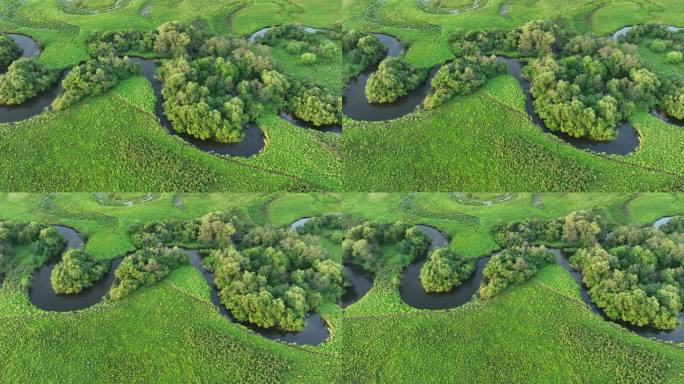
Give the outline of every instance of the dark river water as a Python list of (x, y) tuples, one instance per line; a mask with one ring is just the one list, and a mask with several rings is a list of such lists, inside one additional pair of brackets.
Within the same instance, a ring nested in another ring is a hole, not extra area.
[(639, 138), (637, 132), (629, 122), (624, 122), (618, 125), (616, 138), (611, 141), (596, 141), (585, 139), (575, 138), (560, 132), (554, 131), (549, 131), (544, 123), (538, 115), (535, 110), (533, 97), (531, 93), (531, 83), (522, 75), (522, 65), (519, 59), (500, 56), (497, 59), (507, 65), (509, 74), (516, 78), (523, 90), (526, 97), (526, 111), (533, 123), (540, 127), (545, 132), (550, 132), (574, 147), (580, 149), (595, 152), (624, 155), (634, 151), (639, 145)]
[[(358, 266), (348, 263), (343, 265), (349, 279), (350, 285), (345, 293), (341, 298), (340, 302), (340, 306), (344, 308), (354, 303), (360, 299), (373, 287), (374, 279), (374, 275)], [(311, 219), (311, 217), (304, 217), (294, 221), (290, 226), (291, 230), (295, 231)]]
[[(32, 278), (29, 290), (29, 300), (35, 306), (44, 310), (61, 312), (81, 310), (92, 306), (98, 303), (108, 292), (115, 279), (114, 273), (122, 259), (120, 258), (113, 261), (109, 270), (105, 276), (90, 287), (77, 294), (63, 295), (55, 293), (52, 287), (50, 277), (55, 266), (60, 260), (60, 258), (54, 258), (45, 264), (36, 272)], [(67, 239), (67, 248), (74, 249), (82, 248), (85, 243), (84, 239), (72, 228), (61, 226), (52, 226), (58, 231)]]
[(222, 155), (227, 155), (241, 157), (249, 157), (258, 153), (263, 149), (265, 142), (263, 134), (259, 128), (254, 124), (250, 123), (245, 127), (243, 140), (237, 143), (222, 143), (212, 140), (201, 140), (186, 134), (180, 134), (175, 131), (170, 122), (164, 114), (162, 94), (161, 95), (162, 85), (155, 77), (155, 72), (158, 64), (153, 60), (135, 57), (130, 60), (142, 65), (143, 75), (151, 84), (156, 98), (156, 106), (155, 113), (160, 123), (170, 134), (178, 136), (196, 148), (202, 151)]
[[(402, 300), (413, 307), (423, 309), (445, 309), (457, 307), (471, 300), (478, 290), (483, 277), (483, 270), (491, 257), (484, 257), (477, 260), (476, 265), (476, 270), (472, 276), (448, 292), (442, 293), (429, 293), (425, 291), (419, 278), (421, 269), (427, 260), (424, 258), (415, 261), (404, 270), (401, 277), (399, 290)], [(431, 242), (428, 253), (437, 248), (446, 247), (448, 243), (446, 237), (436, 228), (424, 225), (416, 226), (427, 236), (430, 238)]]
[[(68, 72), (64, 71), (60, 80), (44, 92), (32, 98), (21, 104), (9, 106), (0, 105), (0, 123), (12, 123), (28, 119), (45, 111), (56, 98), (59, 94), (61, 89), (61, 82)], [(9, 36), (17, 42), (22, 47), (22, 56), (28, 58), (33, 58), (40, 54), (41, 50), (37, 42), (28, 36), (16, 34), (9, 34)]]
[[(377, 104), (369, 102), (365, 94), (365, 87), (370, 75), (377, 70), (377, 66), (372, 66), (364, 71), (356, 77), (352, 79), (345, 89), (343, 96), (343, 113), (353, 119), (367, 121), (379, 121), (395, 119), (412, 112), (418, 107), (429, 93), (431, 86), (431, 81), (439, 68), (432, 69), (423, 84), (411, 91), (406, 95), (391, 103), (383, 103)], [(387, 49), (387, 57), (396, 57), (401, 55), (405, 52), (405, 48), (399, 40), (392, 36), (378, 33), (373, 33)]]

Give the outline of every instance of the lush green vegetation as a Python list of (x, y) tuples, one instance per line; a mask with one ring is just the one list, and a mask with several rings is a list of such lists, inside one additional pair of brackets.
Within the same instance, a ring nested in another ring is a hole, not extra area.
[(32, 273), (46, 261), (60, 254), (66, 246), (66, 241), (59, 232), (52, 228), (36, 222), (26, 222), (0, 221), (0, 278), (7, 283), (26, 287)]
[[(450, 311), (422, 311), (403, 304), (398, 294), (398, 276), (413, 258), (393, 244), (380, 244), (386, 267), (376, 274), (374, 287), (360, 300), (343, 310), (330, 301), (316, 309), (331, 327), (331, 338), (319, 347), (292, 346), (270, 341), (236, 323), (230, 323), (214, 309), (206, 282), (193, 266), (181, 266), (171, 271), (161, 282), (140, 288), (128, 297), (72, 313), (44, 313), (29, 304), (27, 289), (10, 283), (9, 274), (0, 290), (0, 318), (8, 320), (0, 330), (3, 375), (9, 381), (36, 379), (60, 381), (74, 378), (103, 382), (176, 379), (251, 382), (330, 382), (334, 381), (409, 382), (416, 380), (444, 382), (455, 375), (469, 381), (497, 382), (522, 381), (564, 381), (679, 382), (684, 376), (681, 347), (643, 338), (592, 313), (580, 299), (576, 281), (558, 265), (541, 267), (529, 281), (510, 287), (487, 301), (475, 301)], [(499, 249), (494, 230), (502, 222), (559, 221), (561, 236), (567, 215), (577, 211), (600, 212), (605, 221), (649, 227), (657, 218), (684, 213), (684, 198), (679, 194), (520, 194), (488, 206), (462, 203), (450, 193), (416, 194), (369, 193), (358, 194), (164, 194), (134, 205), (102, 205), (89, 194), (58, 194), (54, 195), (0, 194), (0, 219), (16, 222), (57, 223), (72, 226), (89, 239), (84, 250), (98, 259), (109, 260), (134, 252), (142, 227), (152, 243), (174, 241), (193, 242), (204, 219), (207, 234), (228, 234), (227, 222), (283, 227), (304, 216), (319, 217), (304, 225), (301, 237), (315, 246), (317, 236), (328, 254), (340, 253), (340, 245), (328, 240), (332, 234), (368, 221), (390, 224), (400, 220), (409, 225), (424, 223), (437, 227), (450, 238), (449, 250), (470, 261)], [(29, 246), (13, 246), (20, 265), (28, 265), (35, 257)], [(239, 237), (206, 236), (210, 244), (239, 241), (247, 232), (235, 227)], [(574, 215), (572, 228), (591, 228), (588, 214)], [(112, 361), (126, 360), (132, 355), (141, 357), (130, 362), (131, 372), (112, 367)], [(473, 194), (472, 199), (486, 200), (492, 195)], [(25, 277), (45, 261), (41, 257)], [(223, 216), (211, 214), (218, 210), (233, 213)], [(63, 364), (63, 356), (69, 356), (70, 364)], [(186, 246), (204, 247), (197, 241)]]
[(426, 292), (448, 292), (463, 281), (471, 276), (475, 270), (475, 265), (474, 260), (466, 258), (446, 248), (439, 248), (431, 252), (428, 259), (421, 269), (420, 274), (420, 280)]
[(380, 63), (377, 70), (370, 75), (365, 87), (365, 93), (369, 102), (374, 103), (387, 103), (392, 102), (405, 95), (410, 91), (414, 89), (424, 81), (426, 73), (414, 67), (402, 58), (390, 57)]
[(56, 82), (59, 77), (57, 72), (46, 68), (42, 65), (32, 60), (23, 58), (12, 62), (6, 73), (0, 75), (0, 105), (15, 105), (20, 104), (46, 90)]
[(137, 290), (142, 287), (152, 285), (166, 277), (173, 270), (184, 264), (188, 264), (188, 258), (186, 254), (177, 248), (172, 249), (160, 247), (152, 248), (148, 247), (137, 251), (133, 254), (126, 256), (116, 270), (115, 274), (116, 278), (116, 283), (111, 289), (108, 296), (113, 300), (119, 300), (131, 295)]
[(108, 271), (109, 266), (106, 261), (96, 259), (91, 255), (81, 249), (73, 249), (64, 253), (60, 262), (54, 268), (51, 275), (51, 284), (54, 291), (59, 294), (76, 294), (89, 287), (103, 276)]
[(22, 53), (22, 49), (13, 39), (8, 36), (4, 35), (0, 35), (0, 68), (8, 67), (11, 63), (20, 57)]
[(531, 279), (542, 268), (553, 261), (553, 254), (547, 251), (544, 246), (539, 247), (529, 246), (514, 246), (503, 251), (493, 256), (483, 271), (484, 277), (479, 290), (479, 296), (484, 299), (489, 299), (500, 294), (509, 287), (515, 285), (520, 284)]
[[(684, 273), (682, 232), (673, 232), (668, 236), (661, 232), (652, 228), (639, 228), (627, 226), (618, 228), (611, 233), (603, 245), (591, 244), (578, 250), (571, 260), (583, 273), (583, 281), (587, 286), (593, 301), (611, 318), (639, 326), (652, 326), (658, 329), (673, 329), (680, 325), (679, 317), (682, 306), (680, 295)], [(675, 231), (679, 228), (672, 226), (667, 229)]]

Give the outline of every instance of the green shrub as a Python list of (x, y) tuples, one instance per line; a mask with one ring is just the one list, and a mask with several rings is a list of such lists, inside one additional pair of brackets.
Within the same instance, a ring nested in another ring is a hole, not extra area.
[(188, 264), (188, 257), (186, 253), (176, 248), (171, 249), (160, 247), (154, 248), (145, 248), (125, 257), (115, 272), (116, 282), (109, 292), (110, 299), (118, 300), (129, 296), (141, 287), (152, 285), (160, 281), (170, 273), (174, 269), (184, 264)]
[(50, 70), (34, 61), (24, 58), (22, 58), (13, 62), (8, 68), (7, 73), (0, 75), (0, 105), (13, 105), (20, 104), (46, 90), (56, 82), (59, 76), (56, 71)]
[(445, 248), (438, 248), (433, 251), (426, 262), (421, 269), (420, 274), (420, 280), (426, 292), (448, 292), (463, 281), (471, 276), (475, 270), (475, 262)]
[(22, 49), (13, 39), (8, 36), (0, 35), (0, 69), (8, 66), (22, 55)]
[(95, 259), (93, 256), (80, 249), (71, 249), (64, 254), (61, 261), (54, 267), (51, 276), (51, 283), (54, 291), (59, 294), (75, 294), (80, 292), (102, 278), (107, 272), (109, 268), (109, 264), (107, 261)]
[(382, 61), (379, 66), (377, 71), (370, 75), (365, 86), (365, 93), (369, 102), (374, 103), (387, 103), (392, 102), (406, 94), (421, 84), (425, 79), (426, 72), (414, 67), (402, 58), (391, 57)]
[(667, 62), (671, 64), (679, 64), (683, 62), (684, 60), (684, 54), (681, 52), (677, 51), (673, 51), (668, 53), (667, 52), (666, 58)]
[(307, 65), (313, 65), (317, 60), (317, 56), (313, 53), (308, 52), (301, 55), (300, 60), (301, 63)]
[(484, 299), (489, 299), (501, 293), (509, 286), (520, 284), (532, 278), (537, 273), (539, 269), (553, 261), (554, 257), (552, 253), (546, 250), (545, 246), (537, 247), (525, 245), (521, 246), (516, 246), (504, 250), (500, 253), (493, 256), (485, 268), (483, 272), (484, 277), (479, 290), (479, 296)]

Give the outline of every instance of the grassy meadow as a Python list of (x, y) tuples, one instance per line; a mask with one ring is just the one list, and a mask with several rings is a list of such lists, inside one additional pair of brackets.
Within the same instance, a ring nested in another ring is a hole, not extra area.
[[(46, 381), (147, 382), (152, 380), (213, 381), (248, 383), (313, 383), (346, 382), (371, 383), (451, 382), (450, 378), (459, 377), (465, 382), (572, 382), (675, 383), (684, 380), (684, 349), (679, 345), (647, 340), (593, 314), (581, 301), (576, 283), (564, 269), (555, 265), (547, 266), (534, 279), (488, 302), (472, 302), (450, 310), (417, 310), (401, 302), (398, 291), (398, 276), (407, 261), (396, 249), (384, 249), (392, 254), (390, 268), (375, 277), (374, 289), (345, 310), (333, 304), (321, 311), (331, 327), (331, 338), (318, 347), (290, 345), (268, 340), (239, 325), (226, 321), (211, 304), (208, 285), (193, 267), (181, 267), (158, 285), (142, 289), (129, 298), (116, 302), (104, 302), (78, 312), (50, 314), (30, 305), (26, 291), (10, 286), (0, 288), (0, 317), (5, 325), (0, 330), (0, 368), (4, 382)], [(132, 205), (101, 204), (92, 194), (0, 194), (0, 220), (30, 220), (72, 226), (88, 238), (86, 250), (108, 260), (133, 250), (127, 231), (133, 224), (157, 220), (194, 218), (211, 211), (238, 208), (259, 224), (287, 225), (299, 217), (342, 212), (362, 219), (397, 220), (434, 225), (452, 239), (449, 247), (473, 258), (489, 254), (497, 248), (489, 232), (495, 222), (534, 217), (553, 218), (575, 210), (598, 206), (619, 222), (646, 225), (665, 215), (684, 213), (684, 197), (680, 194), (515, 194), (508, 201), (487, 205), (463, 204), (450, 193), (280, 194), (159, 194), (145, 200), (145, 194), (123, 194), (109, 197), (116, 201), (138, 201)], [(486, 194), (481, 199), (494, 199), (498, 195)]]

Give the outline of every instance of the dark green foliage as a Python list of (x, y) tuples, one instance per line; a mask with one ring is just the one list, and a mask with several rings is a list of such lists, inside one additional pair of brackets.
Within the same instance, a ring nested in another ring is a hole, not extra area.
[(587, 137), (599, 140), (609, 140), (615, 136), (615, 128), (620, 121), (627, 119), (637, 107), (648, 109), (655, 105), (660, 82), (656, 75), (641, 66), (637, 58), (619, 49), (609, 40), (599, 40), (595, 47), (558, 59), (551, 56), (533, 60), (527, 70), (532, 82), (531, 92), (535, 99), (535, 109), (550, 130), (559, 131), (575, 137)]
[(569, 246), (587, 246), (596, 243), (602, 235), (606, 233), (607, 222), (603, 219), (601, 215), (593, 211), (578, 211), (568, 214), (564, 219), (562, 240)]
[(544, 56), (562, 48), (571, 36), (569, 32), (557, 25), (543, 20), (529, 22), (517, 29), (507, 29), (495, 28), (483, 30), (460, 30), (453, 33), (449, 39), (452, 50), (458, 57), (475, 54), (479, 52), (492, 53), (519, 51), (525, 56)]
[(675, 216), (669, 220), (666, 224), (661, 227), (661, 230), (667, 234), (671, 234), (676, 232), (680, 233), (684, 233), (684, 216)]
[[(32, 272), (46, 261), (60, 254), (66, 246), (66, 241), (62, 235), (53, 228), (46, 225), (33, 222), (23, 223), (8, 221), (0, 221), (0, 280), (4, 274), (8, 280), (28, 284), (28, 278)], [(15, 247), (30, 246), (32, 260), (22, 260), (15, 251)]]
[(532, 278), (538, 271), (541, 268), (553, 261), (554, 257), (552, 253), (546, 250), (545, 246), (537, 247), (525, 245), (511, 247), (492, 257), (483, 272), (484, 277), (479, 290), (479, 296), (484, 299), (489, 299), (501, 293), (509, 286), (520, 284)]
[(662, 105), (664, 110), (667, 114), (680, 120), (684, 120), (684, 85), (676, 84), (678, 85), (674, 86), (667, 91), (662, 101)]
[(684, 287), (684, 244), (674, 236), (669, 237), (662, 232), (651, 228), (639, 228), (628, 227), (618, 229), (610, 235), (604, 246), (596, 245), (579, 249), (571, 259), (574, 266), (582, 271), (583, 281), (589, 289), (592, 300), (609, 318), (622, 321), (639, 326), (652, 326), (659, 329), (672, 329), (679, 326), (679, 314), (682, 308), (681, 292)]
[(101, 94), (115, 86), (119, 81), (140, 73), (140, 65), (130, 61), (127, 57), (123, 58), (112, 56), (100, 57), (94, 60), (90, 60), (83, 64), (74, 67), (65, 78), (62, 83), (62, 92), (58, 98), (52, 103), (52, 108), (57, 111), (65, 109), (88, 97), (96, 96)]
[(186, 253), (176, 248), (171, 249), (162, 247), (145, 248), (125, 257), (115, 272), (116, 281), (109, 293), (109, 297), (114, 300), (118, 300), (127, 297), (141, 287), (152, 285), (158, 282), (168, 275), (171, 271), (184, 264), (188, 264), (188, 257)]
[(193, 55), (198, 50), (201, 45), (202, 39), (201, 33), (193, 25), (186, 26), (178, 22), (167, 22), (157, 28), (153, 49), (156, 54), (162, 57), (170, 58), (174, 58)]
[(377, 63), (385, 57), (387, 53), (387, 48), (382, 44), (378, 38), (372, 35), (363, 33), (353, 30), (347, 30), (342, 35), (342, 48), (343, 54), (348, 56), (352, 63), (358, 64), (361, 69), (368, 67)]
[(289, 107), (290, 111), (296, 116), (301, 119), (310, 122), (316, 126), (338, 124), (341, 120), (341, 106), (342, 102), (341, 97), (334, 95), (328, 91), (316, 86), (307, 87), (302, 85), (298, 90), (294, 91), (294, 95), (291, 100)]
[(117, 31), (95, 32), (91, 34), (87, 41), (88, 45), (88, 51), (92, 57), (97, 57), (113, 55), (122, 55), (128, 53), (143, 53), (152, 51), (155, 43), (156, 35), (153, 31), (148, 31), (129, 30), (125, 31)]
[(542, 220), (537, 218), (525, 219), (513, 221), (509, 223), (498, 223), (493, 228), (493, 232), (495, 240), (500, 246), (504, 247), (512, 245), (521, 245), (526, 242), (533, 243), (552, 243), (560, 241), (563, 233), (563, 219)]
[(109, 268), (109, 262), (96, 259), (91, 255), (80, 249), (72, 249), (63, 254), (61, 261), (54, 267), (51, 276), (51, 283), (54, 291), (59, 294), (75, 294), (80, 292), (102, 278)]
[(9, 66), (12, 62), (21, 57), (22, 51), (21, 47), (11, 38), (5, 35), (0, 35), (0, 69)]
[(416, 227), (400, 221), (389, 223), (380, 223), (373, 221), (368, 221), (349, 229), (345, 234), (342, 244), (342, 254), (345, 261), (361, 266), (366, 270), (376, 272), (384, 265), (384, 256), (380, 247), (384, 244), (392, 244), (397, 246), (400, 252), (416, 257), (425, 254), (429, 246), (429, 239)]
[(365, 93), (369, 102), (374, 103), (389, 103), (405, 95), (418, 86), (425, 80), (426, 72), (415, 67), (402, 58), (395, 57), (391, 57), (382, 61), (379, 66), (377, 71), (370, 75), (365, 87)]
[(323, 249), (318, 246), (309, 245), (292, 232), (284, 229), (277, 230), (269, 227), (256, 227), (245, 236), (241, 250), (229, 247), (213, 252), (210, 257), (215, 268), (215, 282), (220, 292), (221, 301), (237, 320), (249, 322), (265, 328), (275, 327), (284, 330), (296, 331), (304, 327), (306, 314), (323, 302), (336, 302), (344, 292), (346, 278), (342, 266), (327, 258)]
[(475, 261), (464, 257), (446, 248), (438, 248), (433, 251), (426, 262), (421, 269), (420, 274), (420, 280), (426, 292), (448, 292), (463, 281), (471, 276), (475, 270)]
[(42, 65), (34, 61), (25, 58), (21, 58), (12, 63), (5, 74), (0, 75), (0, 105), (13, 105), (20, 104), (46, 90), (56, 82), (59, 76), (57, 72), (46, 68)]
[(470, 94), (480, 87), (489, 79), (495, 76), (506, 72), (506, 68), (504, 64), (497, 61), (495, 56), (490, 57), (479, 55), (458, 58), (451, 62), (442, 66), (432, 79), (431, 84), (432, 87), (430, 93), (423, 102), (424, 109), (432, 110), (442, 105), (455, 96)]
[(296, 230), (300, 234), (319, 234), (323, 230), (331, 230), (338, 231), (344, 229), (346, 220), (342, 215), (329, 214), (311, 218)]
[(184, 58), (166, 62), (160, 71), (160, 75), (164, 83), (162, 93), (164, 100), (164, 111), (176, 131), (202, 139), (214, 139), (221, 142), (237, 142), (242, 139), (243, 125), (249, 121), (253, 121), (265, 111), (277, 111), (285, 107), (285, 99), (290, 87), (289, 79), (273, 69), (273, 65), (267, 57), (258, 56), (248, 49), (238, 48), (232, 52), (232, 58), (208, 57), (190, 61)]
[(186, 221), (172, 220), (161, 222), (154, 222), (142, 224), (131, 229), (131, 241), (137, 248), (163, 245), (191, 244), (198, 243), (207, 247), (219, 247), (226, 246), (240, 240), (245, 232), (246, 227), (238, 212), (232, 211), (225, 212), (213, 212), (206, 214), (200, 218)]

